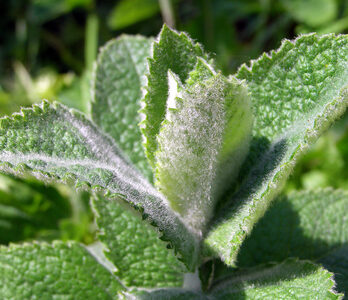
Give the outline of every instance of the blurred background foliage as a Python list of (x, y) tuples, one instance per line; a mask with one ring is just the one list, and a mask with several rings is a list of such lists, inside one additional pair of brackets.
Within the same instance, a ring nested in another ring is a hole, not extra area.
[[(76, 0), (8, 0), (0, 2), (1, 15), (0, 22), (0, 116), (19, 110), (19, 106), (28, 106), (43, 99), (56, 100), (88, 113), (89, 89), (90, 74), (97, 54), (97, 49), (107, 41), (122, 34), (141, 34), (147, 36), (156, 36), (164, 22), (178, 30), (188, 32), (190, 36), (203, 44), (206, 50), (212, 52), (218, 66), (227, 74), (235, 72), (240, 64), (258, 57), (261, 53), (278, 47), (284, 38), (293, 38), (298, 34), (311, 32), (326, 33), (348, 33), (348, 1), (344, 0), (123, 0), (116, 1)], [(95, 230), (92, 214), (89, 207), (89, 194), (85, 192), (76, 192), (65, 186), (59, 185), (45, 186), (34, 179), (20, 180), (10, 176), (0, 175), (0, 244), (32, 240), (74, 239), (88, 244), (93, 242)], [(303, 157), (286, 187), (286, 192), (297, 189), (331, 186), (348, 190), (348, 118), (347, 114), (320, 139), (308, 154)]]

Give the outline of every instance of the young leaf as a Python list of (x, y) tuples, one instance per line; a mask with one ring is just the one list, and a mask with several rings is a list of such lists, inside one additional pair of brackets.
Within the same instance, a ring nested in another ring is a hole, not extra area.
[[(337, 289), (341, 292), (348, 292), (347, 285), (339, 283), (348, 281), (348, 273), (340, 271), (344, 269), (345, 254), (347, 253), (348, 235), (348, 220), (346, 220), (346, 213), (348, 210), (348, 193), (341, 190), (323, 189), (325, 190), (294, 192), (286, 197), (279, 197), (256, 226), (250, 236), (245, 242), (242, 247), (238, 259), (238, 265), (242, 267), (263, 263), (270, 261), (281, 261), (288, 257), (298, 257), (302, 259), (319, 260), (330, 271), (335, 273), (335, 277), (339, 278)], [(338, 263), (339, 259), (343, 263), (340, 268)]]
[(169, 201), (172, 208), (180, 214), (189, 226), (202, 235), (207, 222), (210, 218), (217, 198), (235, 177), (248, 151), (251, 134), (252, 122), (252, 113), (245, 86), (237, 80), (229, 81), (222, 75), (217, 73), (202, 59), (198, 59), (195, 69), (191, 72), (186, 84), (182, 84), (179, 78), (169, 71), (169, 93), (166, 116), (157, 138), (158, 144), (158, 149), (155, 155), (156, 163), (156, 185)]
[(109, 42), (101, 49), (93, 75), (92, 92), (92, 100), (91, 107), (93, 120), (103, 131), (111, 136), (138, 169), (148, 178), (152, 180), (152, 172), (145, 155), (142, 143), (141, 131), (138, 125), (141, 121), (138, 112), (140, 108), (140, 101), (142, 97), (141, 87), (145, 84), (146, 59), (150, 54), (152, 39), (139, 36), (123, 36)]
[(159, 35), (158, 40), (153, 43), (152, 56), (148, 60), (149, 70), (147, 76), (148, 81), (146, 86), (147, 92), (143, 100), (144, 104), (143, 112), (145, 119), (142, 123), (142, 130), (145, 140), (144, 145), (146, 150), (146, 154), (152, 166), (155, 167), (154, 153), (157, 149), (157, 144), (156, 137), (159, 132), (161, 123), (165, 117), (166, 107), (166, 103), (168, 95), (168, 83), (167, 74), (169, 69), (176, 74), (183, 83), (187, 79), (190, 71), (192, 71), (196, 64), (198, 55), (206, 59), (207, 57), (200, 45), (194, 42), (184, 33), (177, 33), (164, 25)]
[(179, 261), (175, 257), (173, 252), (166, 248), (167, 243), (159, 239), (159, 233), (143, 221), (139, 213), (135, 214), (115, 200), (109, 200), (102, 197), (98, 197), (93, 200), (93, 204), (97, 217), (96, 219), (99, 230), (99, 239), (107, 245), (108, 250), (104, 253), (114, 264), (117, 269), (116, 274), (126, 286), (133, 286), (150, 288), (182, 286), (185, 269)]
[(117, 298), (117, 294), (124, 289), (116, 277), (93, 257), (84, 247), (77, 243), (71, 242), (67, 244), (60, 242), (54, 242), (52, 245), (44, 243), (38, 243), (19, 245), (12, 245), (8, 247), (0, 246), (0, 290), (1, 298), (6, 299), (112, 299)]
[(234, 272), (229, 276), (215, 283), (210, 294), (213, 299), (290, 299), (342, 299), (343, 295), (337, 293), (333, 290), (335, 283), (330, 272), (310, 262), (293, 260), (290, 259), (279, 264), (272, 264)]
[(244, 181), (239, 189), (220, 210), (220, 217), (214, 225), (205, 242), (210, 252), (220, 256), (227, 264), (233, 265), (240, 245), (255, 223), (264, 213), (270, 202), (279, 191), (300, 155), (316, 138), (327, 127), (344, 112), (348, 102), (348, 69), (347, 65), (348, 49), (348, 37), (344, 35), (337, 36), (329, 35), (320, 37), (314, 34), (299, 37), (295, 42), (285, 41), (279, 50), (271, 53), (271, 56), (264, 55), (258, 60), (253, 62), (250, 68), (242, 66), (238, 73), (237, 78), (246, 80), (250, 90), (255, 116), (254, 130), (250, 153), (243, 168)]
[(23, 109), (21, 114), (14, 114), (12, 118), (1, 119), (0, 136), (0, 160), (2, 164), (1, 169), (5, 171), (20, 174), (27, 171), (45, 180), (54, 179), (66, 180), (71, 179), (78, 186), (88, 186), (101, 191), (109, 197), (119, 197), (141, 211), (151, 224), (155, 225), (163, 234), (162, 238), (171, 242), (181, 258), (191, 270), (197, 261), (198, 241), (194, 234), (184, 225), (179, 216), (170, 209), (164, 197), (123, 158), (119, 150), (113, 142), (98, 131), (94, 124), (84, 118), (84, 116), (57, 103), (51, 104), (43, 102), (41, 106), (35, 106), (31, 109)]

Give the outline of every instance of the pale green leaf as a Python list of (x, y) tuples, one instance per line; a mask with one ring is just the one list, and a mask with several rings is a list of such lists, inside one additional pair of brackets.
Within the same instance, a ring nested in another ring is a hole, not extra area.
[(157, 138), (158, 142), (158, 149), (155, 154), (156, 162), (156, 185), (169, 201), (172, 208), (180, 214), (188, 225), (192, 228), (201, 236), (204, 232), (206, 223), (210, 220), (217, 199), (228, 185), (235, 178), (242, 163), (248, 152), (252, 126), (252, 114), (249, 100), (245, 86), (237, 80), (229, 81), (222, 75), (217, 73), (203, 60), (199, 59), (196, 68), (191, 72), (186, 84), (181, 83), (175, 74), (169, 73), (169, 94), (166, 115)]
[(142, 123), (142, 130), (145, 140), (144, 145), (146, 150), (146, 154), (152, 166), (155, 166), (154, 154), (157, 149), (157, 144), (156, 137), (159, 132), (161, 124), (165, 117), (166, 107), (166, 103), (168, 95), (168, 81), (167, 74), (169, 69), (176, 74), (183, 83), (188, 78), (189, 72), (193, 70), (196, 64), (198, 55), (206, 59), (207, 57), (200, 45), (191, 40), (185, 33), (178, 33), (172, 30), (168, 26), (164, 25), (157, 41), (153, 43), (152, 55), (148, 60), (148, 64), (149, 68), (147, 76), (147, 83), (146, 88), (147, 92), (143, 100), (144, 104), (143, 112), (145, 119)]
[(285, 41), (278, 51), (272, 52), (270, 56), (264, 55), (258, 60), (253, 62), (250, 68), (242, 66), (237, 75), (237, 79), (245, 79), (249, 87), (253, 104), (255, 119), (253, 137), (250, 153), (242, 170), (243, 181), (238, 191), (233, 194), (220, 210), (220, 216), (213, 226), (206, 240), (206, 245), (212, 253), (219, 256), (228, 264), (234, 264), (240, 245), (251, 230), (256, 221), (262, 216), (268, 207), (270, 202), (282, 187), (298, 158), (318, 136), (323, 131), (338, 117), (345, 111), (348, 101), (348, 37), (344, 35), (337, 36), (333, 35), (318, 36), (314, 34), (301, 36), (293, 42)]
[(335, 19), (337, 15), (337, 0), (283, 0), (281, 1), (288, 12), (298, 21), (302, 23), (307, 24), (310, 26), (315, 27), (325, 24)]
[(348, 238), (348, 222), (346, 215), (348, 208), (348, 195), (347, 191), (327, 189), (321, 189), (314, 191), (293, 192), (288, 196), (279, 197), (256, 226), (250, 236), (245, 242), (242, 247), (237, 261), (239, 266), (250, 266), (270, 261), (281, 261), (288, 257), (298, 257), (302, 259), (318, 260), (323, 263), (328, 270), (335, 273), (335, 277), (339, 278), (337, 290), (348, 292), (346, 282), (348, 282), (348, 271), (343, 271), (347, 264), (345, 257), (347, 252)]
[(159, 12), (160, 8), (159, 5), (158, 0), (120, 0), (112, 10), (108, 18), (108, 23), (110, 27), (114, 30), (120, 29), (152, 17), (154, 15)]
[(343, 295), (335, 293), (334, 288), (335, 283), (330, 273), (321, 267), (307, 261), (288, 260), (279, 264), (271, 264), (254, 268), (231, 272), (231, 275), (224, 278), (220, 278), (214, 285), (210, 294), (214, 299), (237, 299), (285, 299), (342, 299)]
[(161, 287), (182, 286), (185, 269), (174, 255), (173, 251), (166, 248), (167, 243), (159, 239), (159, 235), (150, 225), (143, 221), (140, 214), (136, 214), (128, 209), (116, 200), (108, 200), (103, 197), (99, 197), (93, 200), (93, 204), (97, 216), (96, 220), (99, 230), (99, 239), (110, 249), (104, 253), (114, 264), (117, 269), (116, 274), (126, 286), (134, 286), (150, 288)]
[(141, 87), (145, 84), (146, 59), (150, 54), (152, 39), (139, 36), (128, 36), (124, 35), (119, 38), (108, 42), (102, 49), (99, 55), (93, 75), (91, 108), (93, 121), (106, 133), (112, 137), (118, 145), (140, 171), (148, 178), (152, 180), (152, 172), (145, 156), (139, 124), (141, 120), (138, 112), (140, 109), (140, 101), (142, 97)]
[(38, 243), (19, 245), (12, 245), (8, 247), (0, 246), (0, 293), (2, 299), (16, 299), (20, 300), (27, 299), (117, 299), (117, 294), (124, 289), (118, 279), (108, 270), (95, 259), (84, 247), (77, 243), (71, 242), (66, 244), (61, 242), (56, 242), (51, 245), (44, 243)]
[(179, 216), (170, 209), (164, 197), (158, 192), (154, 188), (122, 155), (112, 140), (105, 136), (89, 121), (84, 116), (57, 103), (51, 104), (43, 102), (41, 106), (35, 106), (31, 109), (23, 109), (21, 114), (14, 114), (12, 118), (5, 118), (0, 120), (0, 155), (1, 167), (3, 171), (19, 174), (29, 172), (45, 180), (54, 179), (66, 180), (70, 179), (78, 186), (90, 186), (95, 189), (101, 190), (106, 196), (113, 198), (121, 198), (137, 209), (141, 210), (144, 216), (149, 222), (157, 227), (163, 235), (163, 239), (168, 240), (175, 248), (179, 256), (191, 270), (196, 263), (198, 247), (198, 241), (182, 222)]

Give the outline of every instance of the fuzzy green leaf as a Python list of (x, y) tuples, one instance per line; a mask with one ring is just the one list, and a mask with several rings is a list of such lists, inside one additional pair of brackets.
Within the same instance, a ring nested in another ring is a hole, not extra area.
[(191, 270), (196, 263), (198, 247), (198, 242), (194, 236), (183, 223), (178, 215), (171, 211), (164, 197), (143, 177), (136, 170), (122, 155), (112, 140), (105, 136), (89, 121), (84, 116), (57, 103), (51, 104), (43, 102), (41, 106), (35, 106), (31, 109), (23, 109), (21, 114), (14, 114), (12, 118), (5, 118), (0, 120), (0, 152), (1, 170), (21, 174), (27, 171), (45, 180), (53, 179), (71, 180), (78, 186), (85, 186), (100, 190), (108, 197), (119, 197), (137, 209), (141, 210), (145, 218), (163, 233), (163, 239), (171, 242), (181, 258)]
[(153, 43), (152, 55), (148, 60), (149, 70), (147, 76), (147, 83), (146, 88), (147, 92), (143, 100), (144, 104), (143, 112), (145, 119), (142, 123), (142, 130), (145, 140), (144, 145), (146, 150), (146, 154), (152, 166), (155, 167), (155, 163), (154, 154), (157, 149), (157, 144), (156, 137), (159, 132), (161, 124), (165, 117), (166, 107), (166, 103), (168, 95), (168, 83), (167, 74), (169, 69), (176, 74), (183, 83), (188, 78), (189, 72), (193, 70), (196, 64), (198, 55), (206, 59), (207, 57), (200, 45), (194, 42), (184, 33), (178, 33), (172, 30), (168, 26), (164, 25), (157, 41)]
[(139, 213), (136, 214), (128, 209), (116, 200), (108, 200), (103, 197), (99, 197), (93, 200), (93, 202), (97, 217), (96, 219), (99, 230), (99, 239), (106, 245), (109, 250), (104, 254), (113, 262), (117, 269), (116, 274), (126, 286), (133, 286), (150, 288), (159, 287), (178, 287), (182, 286), (185, 269), (174, 255), (173, 250), (167, 249), (166, 242), (159, 240), (159, 234), (151, 226), (143, 221)]
[(282, 299), (286, 300), (301, 299), (342, 299), (343, 294), (337, 294), (334, 290), (335, 283), (331, 273), (319, 266), (307, 261), (288, 260), (279, 264), (270, 264), (248, 269), (236, 271), (231, 270), (224, 276), (215, 281), (211, 289), (205, 294), (197, 291), (182, 289), (161, 289), (150, 291), (128, 291), (122, 293), (126, 299), (134, 299), (134, 295), (138, 299), (146, 300), (155, 299), (185, 299), (200, 300), (198, 299), (222, 300), (237, 299), (235, 300), (260, 299)]
[(117, 39), (108, 42), (102, 49), (99, 55), (93, 77), (92, 92), (92, 99), (91, 108), (93, 121), (106, 133), (110, 135), (138, 169), (148, 178), (152, 180), (152, 172), (145, 155), (142, 143), (141, 131), (138, 125), (141, 121), (138, 112), (140, 109), (140, 101), (142, 97), (141, 87), (145, 84), (146, 59), (150, 54), (152, 39), (139, 36), (128, 36), (124, 35)]
[(334, 20), (337, 16), (337, 10), (338, 6), (336, 0), (305, 0), (307, 1), (299, 0), (281, 0), (281, 1), (288, 12), (292, 15), (294, 19), (301, 23), (307, 24), (312, 27), (317, 27), (328, 23)]
[(60, 242), (56, 242), (51, 245), (43, 243), (38, 243), (19, 245), (12, 245), (8, 247), (0, 246), (0, 293), (2, 299), (16, 299), (20, 300), (25, 299), (116, 299), (118, 293), (124, 289), (116, 277), (102, 265), (81, 245), (73, 242), (67, 244)]
[(234, 272), (229, 276), (216, 282), (212, 288), (210, 295), (215, 299), (223, 300), (232, 299), (290, 299), (341, 299), (343, 295), (336, 293), (333, 288), (335, 283), (330, 272), (310, 262), (293, 260), (288, 260), (279, 264), (272, 264)]
[(156, 185), (171, 203), (171, 207), (181, 215), (187, 224), (202, 236), (206, 224), (210, 219), (217, 198), (235, 177), (249, 149), (252, 125), (252, 114), (249, 100), (245, 86), (237, 80), (229, 81), (222, 75), (217, 73), (203, 60), (199, 59), (195, 69), (191, 73), (185, 85), (173, 73), (169, 72), (169, 96), (167, 102), (167, 111), (158, 136), (158, 150), (155, 155), (156, 161)]
[(254, 130), (250, 153), (242, 170), (243, 181), (239, 189), (220, 210), (220, 217), (214, 225), (206, 240), (206, 245), (212, 253), (219, 256), (228, 264), (233, 265), (235, 261), (240, 245), (255, 223), (264, 213), (270, 202), (279, 191), (292, 169), (298, 158), (318, 136), (325, 129), (338, 117), (345, 111), (348, 101), (348, 37), (344, 35), (336, 36), (332, 35), (320, 36), (313, 34), (299, 37), (295, 42), (285, 41), (278, 51), (272, 52), (270, 56), (264, 55), (258, 60), (253, 62), (250, 68), (242, 66), (238, 73), (237, 78), (246, 80), (251, 94), (255, 116)]
[[(334, 272), (339, 279), (337, 290), (348, 293), (347, 285), (342, 283), (348, 282), (348, 271), (342, 272), (346, 263), (345, 254), (347, 253), (348, 237), (348, 221), (345, 214), (348, 210), (348, 193), (340, 190), (324, 189), (325, 190), (294, 192), (286, 197), (279, 197), (256, 226), (250, 236), (243, 245), (238, 260), (238, 265), (243, 267), (263, 263), (270, 261), (281, 261), (288, 257), (298, 257), (302, 259), (319, 260), (329, 271)], [(339, 266), (338, 260), (343, 263)]]

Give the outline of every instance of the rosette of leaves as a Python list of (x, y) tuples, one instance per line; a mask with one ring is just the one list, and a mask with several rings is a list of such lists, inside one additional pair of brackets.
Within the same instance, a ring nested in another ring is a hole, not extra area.
[(75, 242), (33, 243), (0, 248), (0, 292), (4, 299), (50, 298), (63, 299), (113, 299), (117, 298), (162, 299), (331, 299), (341, 298), (346, 288), (347, 221), (343, 214), (348, 204), (347, 192), (324, 190), (296, 193), (275, 202), (283, 204), (273, 206), (267, 215), (251, 234), (246, 243), (243, 242), (279, 192), (299, 157), (333, 121), (346, 110), (348, 90), (348, 37), (344, 35), (304, 35), (293, 41), (284, 41), (280, 49), (251, 62), (250, 66), (243, 65), (235, 75), (226, 77), (216, 70), (213, 59), (184, 33), (179, 33), (164, 26), (156, 40), (135, 36), (123, 36), (110, 42), (101, 50), (95, 67), (92, 88), (91, 119), (58, 103), (45, 102), (0, 121), (0, 157), (2, 171), (24, 176), (33, 175), (45, 181), (62, 181), (93, 190), (95, 195), (92, 202), (99, 231), (99, 243), (86, 247)]

